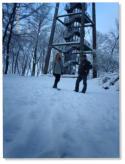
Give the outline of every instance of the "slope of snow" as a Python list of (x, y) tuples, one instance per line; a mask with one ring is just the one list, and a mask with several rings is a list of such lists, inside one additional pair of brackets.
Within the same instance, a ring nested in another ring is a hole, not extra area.
[[(75, 86), (76, 78), (61, 78), (58, 87), (62, 89), (59, 91), (52, 88), (54, 81), (54, 77), (50, 77), (46, 75), (39, 77), (21, 77), (14, 75), (3, 75), (3, 157), (6, 158), (119, 158), (119, 92), (112, 89), (106, 90), (103, 89), (95, 83), (96, 79), (92, 80), (88, 80), (88, 86), (86, 94), (73, 92)], [(81, 81), (80, 86), (80, 92), (83, 85)]]

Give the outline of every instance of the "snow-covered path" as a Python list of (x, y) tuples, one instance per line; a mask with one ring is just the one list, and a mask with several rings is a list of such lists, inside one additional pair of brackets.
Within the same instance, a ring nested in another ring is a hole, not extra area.
[[(88, 88), (86, 94), (73, 92), (76, 80), (75, 78), (61, 78), (59, 85), (60, 91), (52, 88), (54, 77), (43, 76), (41, 77), (21, 77), (14, 75), (3, 75), (3, 157), (6, 158), (119, 158), (119, 92), (111, 89), (109, 90), (103, 90), (99, 85), (94, 84), (95, 80), (88, 80)], [(82, 81), (80, 84), (80, 91), (82, 88)]]

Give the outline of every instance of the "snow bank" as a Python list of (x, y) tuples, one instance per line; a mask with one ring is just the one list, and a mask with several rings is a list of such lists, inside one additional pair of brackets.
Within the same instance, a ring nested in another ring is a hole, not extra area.
[(106, 73), (102, 75), (98, 78), (97, 79), (97, 83), (103, 87), (101, 88), (107, 89), (111, 88), (117, 91), (119, 91), (119, 73), (117, 72), (113, 73)]

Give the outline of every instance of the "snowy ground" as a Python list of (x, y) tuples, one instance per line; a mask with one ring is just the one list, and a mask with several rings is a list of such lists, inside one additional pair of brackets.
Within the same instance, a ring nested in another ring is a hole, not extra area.
[[(6, 158), (119, 158), (119, 92), (111, 88), (109, 90), (105, 90), (96, 84), (96, 80), (88, 80), (88, 88), (86, 94), (73, 92), (76, 80), (75, 78), (61, 78), (58, 87), (61, 88), (61, 92), (52, 88), (54, 77), (45, 76), (39, 77), (21, 77), (14, 75), (3, 75), (3, 157)], [(80, 92), (82, 88), (82, 81), (80, 84)]]

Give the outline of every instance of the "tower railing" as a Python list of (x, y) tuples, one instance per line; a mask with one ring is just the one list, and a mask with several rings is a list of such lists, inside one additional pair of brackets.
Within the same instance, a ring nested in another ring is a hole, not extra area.
[(69, 37), (69, 36), (74, 34), (74, 32), (79, 32), (80, 34), (80, 28), (76, 27), (73, 27), (70, 32), (67, 30), (66, 29), (63, 33), (63, 36), (64, 38)]
[(73, 3), (72, 7), (71, 5), (70, 7), (70, 3), (67, 3), (64, 9), (67, 10), (72, 9), (76, 4), (77, 6), (77, 3)]
[(66, 52), (73, 49), (73, 47), (71, 46), (65, 46), (65, 52)]
[[(77, 5), (79, 3), (68, 3), (66, 4), (64, 9), (67, 10), (71, 9)], [(87, 3), (85, 3), (85, 10), (87, 10)], [(70, 5), (71, 4), (73, 5)]]
[(82, 16), (82, 14), (78, 14), (76, 15), (72, 15), (72, 17), (71, 18), (67, 17), (65, 17), (64, 22), (65, 24), (68, 23), (72, 22), (74, 20), (75, 22), (75, 18), (78, 18)]
[[(70, 19), (69, 16), (65, 17), (64, 20), (65, 25), (66, 24), (71, 22), (74, 23), (71, 21), (75, 20), (73, 21), (77, 20), (75, 18), (83, 17), (82, 16), (82, 14), (76, 14), (78, 15), (74, 15), (70, 16)], [(89, 18), (90, 20), (91, 18), (91, 16), (86, 12), (85, 11), (85, 16)]]

